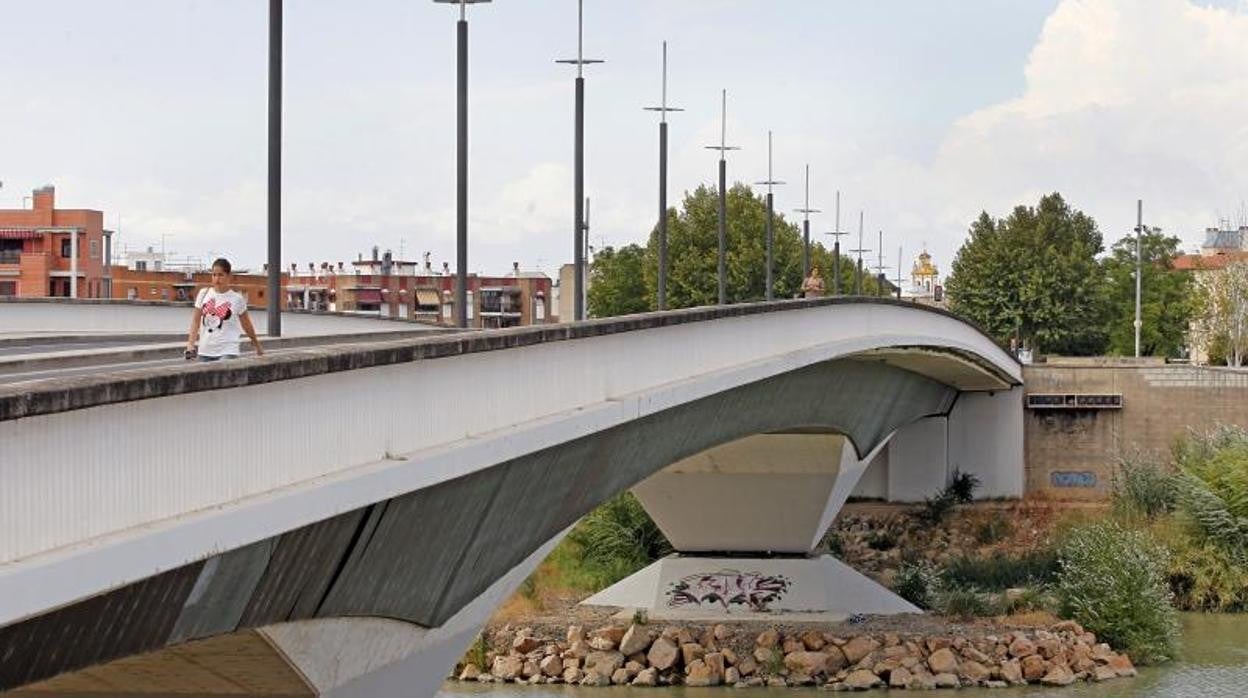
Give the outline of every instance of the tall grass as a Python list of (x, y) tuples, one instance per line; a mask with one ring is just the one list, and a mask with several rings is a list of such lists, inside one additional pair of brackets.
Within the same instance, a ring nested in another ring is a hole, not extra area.
[(593, 586), (604, 587), (622, 579), (673, 551), (671, 545), (632, 493), (626, 491), (606, 502), (584, 517), (569, 535), (570, 540), (579, 550), (584, 568), (581, 573), (587, 576)]
[(1121, 514), (1152, 519), (1174, 510), (1178, 493), (1177, 477), (1174, 472), (1166, 467), (1154, 457), (1143, 452), (1134, 452), (1123, 456), (1119, 459), (1112, 480), (1112, 500), (1115, 510)]
[(1203, 434), (1193, 434), (1175, 447), (1175, 459), (1180, 472), (1177, 485), (1179, 507), (1203, 538), (1219, 548), (1237, 564), (1248, 565), (1248, 432), (1239, 427), (1224, 426)]
[(1050, 549), (1039, 549), (1018, 555), (1009, 555), (1002, 553), (981, 557), (966, 555), (951, 560), (944, 570), (943, 578), (950, 586), (968, 586), (990, 591), (998, 591), (1010, 588), (1051, 583), (1056, 579), (1058, 564), (1056, 552)]

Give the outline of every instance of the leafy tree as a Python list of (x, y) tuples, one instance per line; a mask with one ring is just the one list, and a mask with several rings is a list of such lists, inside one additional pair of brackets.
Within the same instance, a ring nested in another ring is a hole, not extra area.
[(1204, 347), (1212, 361), (1220, 357), (1230, 366), (1242, 366), (1248, 358), (1248, 262), (1237, 262), (1221, 270), (1208, 273), (1200, 279), (1194, 302), (1196, 319), (1192, 329), (1193, 343)]
[[(718, 298), (718, 190), (704, 185), (685, 195), (681, 208), (668, 211), (668, 307), (673, 309), (717, 304)], [(645, 249), (635, 244), (616, 250), (608, 248), (594, 258), (589, 296), (591, 314), (598, 317), (648, 311), (657, 307), (658, 244), (657, 226), (650, 233)], [(734, 303), (764, 300), (766, 294), (765, 239), (766, 212), (765, 199), (740, 182), (726, 193), (727, 302)], [(774, 298), (779, 299), (798, 297), (802, 283), (802, 241), (799, 228), (777, 211), (773, 223)], [(811, 264), (819, 268), (829, 293), (833, 288), (833, 254), (817, 241), (812, 241)], [(848, 293), (852, 290), (855, 262), (842, 254), (842, 290)], [(864, 294), (874, 294), (878, 284), (868, 275), (864, 282)]]
[[(1192, 279), (1190, 273), (1174, 271), (1173, 260), (1179, 254), (1180, 238), (1165, 235), (1157, 228), (1144, 233), (1141, 237), (1142, 279), (1141, 298), (1141, 355), (1178, 357), (1183, 354), (1193, 307), (1192, 296)], [(1107, 285), (1107, 328), (1110, 354), (1134, 355), (1136, 241), (1134, 235), (1127, 235), (1114, 245), (1110, 255), (1102, 263)]]
[(594, 317), (601, 317), (639, 313), (652, 310), (651, 296), (647, 293), (643, 270), (646, 258), (646, 251), (640, 245), (633, 244), (617, 249), (607, 246), (595, 255), (591, 268), (591, 280), (587, 291), (588, 313)]
[(952, 308), (1003, 341), (1016, 336), (1032, 348), (1046, 352), (1079, 355), (1100, 354), (1106, 343), (1104, 324), (1104, 281), (1095, 256), (1103, 250), (1102, 238), (1093, 219), (1072, 208), (1056, 193), (1042, 197), (1036, 207), (1019, 206), (1005, 219), (993, 219), (986, 211), (970, 226), (970, 238), (963, 244), (954, 260), (947, 287)]

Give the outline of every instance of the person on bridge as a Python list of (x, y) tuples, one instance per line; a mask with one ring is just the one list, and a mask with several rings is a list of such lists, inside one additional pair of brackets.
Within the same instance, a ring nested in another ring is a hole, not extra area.
[(815, 298), (822, 297), (825, 292), (825, 286), (818, 265), (812, 267), (810, 274), (804, 281), (801, 289), (805, 298)]
[(197, 295), (185, 354), (188, 360), (197, 356), (201, 363), (236, 358), (240, 355), (240, 336), (245, 332), (254, 347), (256, 355), (260, 357), (264, 353), (247, 310), (247, 302), (244, 296), (231, 288), (232, 270), (230, 262), (222, 257), (212, 263), (212, 286), (201, 290)]

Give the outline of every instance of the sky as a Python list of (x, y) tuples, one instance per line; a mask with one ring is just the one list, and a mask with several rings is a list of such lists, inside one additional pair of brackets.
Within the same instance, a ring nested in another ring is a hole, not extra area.
[[(767, 133), (773, 131), (777, 208), (791, 217), (804, 203), (804, 168), (809, 164), (813, 232), (833, 231), (835, 194), (841, 191), (841, 228), (854, 230), (861, 210), (872, 250), (881, 230), (891, 275), (901, 247), (906, 270), (920, 247), (929, 247), (943, 273), (980, 210), (999, 217), (1054, 190), (1098, 221), (1108, 245), (1135, 226), (1136, 199), (1143, 199), (1145, 221), (1197, 245), (1205, 228), (1248, 211), (1248, 2), (1228, 0), (585, 0), (585, 56), (608, 62), (587, 68), (586, 192), (593, 199), (590, 242), (595, 246), (644, 242), (657, 216), (657, 115), (642, 110), (660, 101), (661, 42), (669, 41), (669, 104), (686, 109), (671, 116), (670, 204), (715, 175), (721, 89), (728, 89), (728, 130), (730, 179), (753, 183), (767, 178)], [(267, 3), (263, 0), (43, 0), (4, 5), (0, 42), (6, 48), (0, 130), (0, 208), (17, 208), (34, 187), (53, 183), (61, 207), (101, 209), (119, 248), (161, 247), (178, 256), (224, 256), (257, 269), (265, 257)], [(300, 264), (349, 261), (377, 245), (413, 260), (428, 251), (435, 266), (455, 258), (455, 8), (424, 0), (286, 0), (285, 19), (284, 260)], [(496, 0), (471, 8), (470, 271), (499, 274), (515, 263), (553, 273), (572, 253), (573, 68), (553, 62), (576, 54), (575, 0)]]

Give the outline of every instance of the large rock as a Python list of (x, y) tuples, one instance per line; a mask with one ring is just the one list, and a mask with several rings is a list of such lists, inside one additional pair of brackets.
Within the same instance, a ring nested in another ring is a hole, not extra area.
[(654, 641), (649, 650), (647, 657), (649, 664), (660, 671), (666, 671), (675, 665), (680, 654), (679, 650), (675, 644), (671, 640), (666, 637), (660, 637)]
[(782, 649), (785, 655), (795, 652), (805, 651), (807, 649), (804, 643), (799, 639), (795, 637), (789, 637), (784, 639), (782, 645)]
[(755, 643), (757, 647), (770, 648), (774, 648), (779, 644), (780, 638), (779, 633), (774, 630), (766, 630), (758, 636)]
[(585, 660), (585, 671), (588, 673), (595, 671), (604, 676), (609, 678), (616, 670), (622, 668), (626, 659), (623, 654), (617, 651), (596, 651), (590, 653)]
[(572, 645), (576, 640), (585, 640), (585, 635), (583, 627), (578, 625), (570, 625), (567, 630), (566, 639), (567, 644)]
[(556, 677), (560, 675), (563, 669), (563, 661), (556, 655), (550, 655), (542, 659), (539, 665), (542, 674), (549, 677)]
[(579, 685), (586, 686), (602, 687), (610, 685), (610, 677), (595, 670), (589, 670), (581, 681)]
[(974, 683), (979, 683), (986, 680), (990, 677), (990, 672), (988, 668), (978, 661), (972, 660), (967, 660), (960, 663), (958, 670), (959, 675), (963, 678)]
[(681, 647), (682, 660), (686, 666), (690, 665), (694, 661), (702, 658), (706, 653), (705, 647), (697, 643), (684, 643)]
[(865, 690), (874, 687), (883, 683), (879, 677), (871, 671), (863, 669), (859, 669), (852, 672), (845, 678), (843, 683), (848, 687), (855, 690)]
[(1020, 659), (1035, 654), (1037, 650), (1035, 644), (1026, 638), (1019, 636), (1009, 646), (1009, 650), (1010, 656)]
[(577, 684), (585, 677), (581, 669), (574, 667), (565, 669), (562, 676), (565, 683), (570, 684)]
[(839, 671), (850, 664), (842, 648), (834, 645), (826, 645), (822, 651), (828, 656), (827, 665), (827, 670), (829, 673)]
[[(459, 676), (459, 681), (476, 681), (481, 674), (481, 669), (474, 664), (470, 663), (465, 665)], [(1112, 670), (1107, 670), (1113, 675)]]
[(847, 660), (850, 665), (856, 664), (863, 659), (866, 655), (880, 647), (880, 643), (873, 638), (868, 636), (860, 636), (852, 639), (841, 648)]
[(1070, 632), (1077, 636), (1084, 634), (1084, 630), (1080, 624), (1072, 620), (1066, 620), (1055, 624), (1049, 629), (1053, 632)]
[(703, 687), (717, 685), (723, 677), (716, 677), (711, 669), (703, 659), (698, 659), (687, 665), (685, 684), (691, 687)]
[(813, 651), (820, 651), (827, 643), (822, 633), (814, 630), (809, 630), (800, 634), (799, 638), (804, 645), (806, 650)]
[(609, 638), (601, 637), (594, 637), (590, 639), (588, 643), (591, 648), (596, 651), (610, 651), (616, 649), (616, 643)]
[(643, 652), (649, 647), (651, 640), (649, 632), (642, 627), (635, 624), (630, 626), (624, 635), (623, 635), (619, 644), (619, 651), (625, 655), (632, 655), (638, 652)]
[(892, 670), (889, 675), (889, 686), (892, 688), (899, 688), (904, 689), (909, 687), (913, 678), (910, 672), (905, 667), (899, 667)]
[(725, 670), (724, 679), (724, 684), (733, 685), (741, 681), (741, 675), (739, 669), (735, 667), (729, 667)]
[(811, 677), (827, 672), (828, 653), (801, 651), (791, 653), (785, 656), (784, 664), (790, 673), (803, 675)]
[(723, 654), (718, 652), (709, 652), (703, 658), (704, 662), (710, 670), (713, 676), (718, 682), (722, 682), (725, 676), (726, 668), (726, 662)]
[(731, 635), (731, 630), (725, 624), (717, 624), (712, 628), (712, 633), (717, 642), (723, 643), (730, 639)]
[(1049, 663), (1036, 653), (1023, 658), (1021, 662), (1024, 679), (1029, 682), (1039, 681), (1049, 671)]
[(946, 672), (944, 673), (937, 673), (934, 677), (934, 685), (938, 688), (958, 688), (960, 684), (957, 674)]
[(505, 681), (513, 681), (521, 675), (524, 667), (524, 658), (518, 655), (504, 655), (495, 657), (490, 673), (497, 679)]
[(544, 643), (539, 639), (526, 634), (520, 634), (515, 637), (512, 644), (512, 649), (519, 654), (527, 654), (541, 647)]
[(1003, 680), (1013, 684), (1022, 684), (1026, 682), (1023, 676), (1021, 664), (1018, 659), (1013, 659), (1003, 662), (1000, 667), (1000, 675)]
[(1135, 676), (1137, 672), (1133, 664), (1128, 656), (1124, 654), (1116, 654), (1109, 657), (1108, 666), (1114, 670), (1118, 676), (1124, 677)]
[(1046, 674), (1041, 678), (1040, 682), (1045, 685), (1052, 686), (1066, 686), (1075, 682), (1076, 678), (1069, 668), (1061, 664), (1054, 664)]
[(600, 627), (589, 633), (590, 639), (598, 638), (608, 640), (617, 647), (626, 632), (626, 628), (612, 625)]
[(1117, 677), (1117, 672), (1113, 669), (1106, 665), (1107, 666), (1097, 666), (1092, 673), (1092, 677), (1096, 682), (1100, 682), (1112, 679)]
[(928, 665), (934, 674), (953, 673), (957, 672), (958, 664), (956, 657), (950, 649), (946, 647), (937, 650), (930, 655), (927, 661)]
[(651, 667), (639, 672), (632, 682), (633, 686), (653, 687), (657, 685), (658, 681), (658, 669)]
[(753, 675), (758, 669), (758, 662), (751, 656), (744, 656), (735, 665), (743, 677), (748, 677)]

